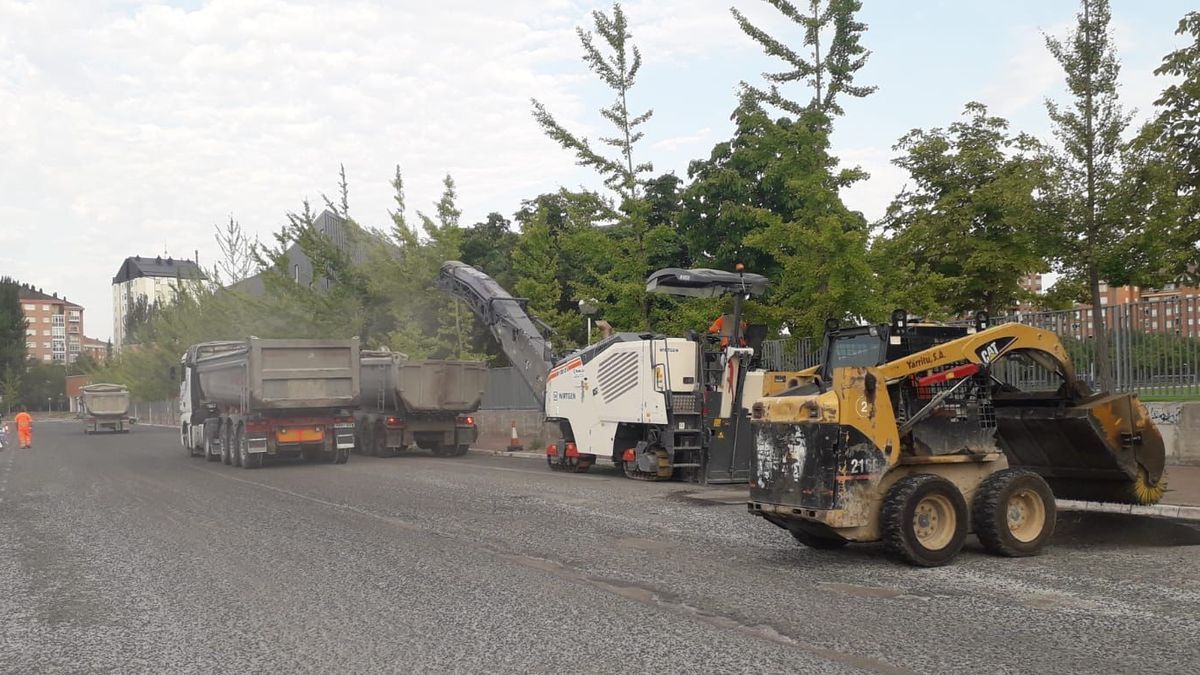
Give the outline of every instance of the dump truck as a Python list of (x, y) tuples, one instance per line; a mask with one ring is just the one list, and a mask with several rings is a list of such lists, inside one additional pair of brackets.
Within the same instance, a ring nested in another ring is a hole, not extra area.
[(101, 429), (116, 433), (128, 433), (135, 420), (129, 416), (131, 401), (129, 390), (126, 386), (117, 384), (98, 383), (87, 385), (81, 388), (81, 403), (83, 408), (84, 434), (98, 433)]
[(678, 337), (619, 331), (583, 348), (557, 356), (543, 333), (548, 328), (529, 313), (527, 300), (513, 297), (486, 273), (458, 261), (446, 261), (440, 270), (439, 287), (464, 301), (493, 336), (543, 407), (547, 422), (557, 425), (562, 439), (545, 447), (550, 470), (576, 473), (588, 471), (598, 458), (609, 459), (628, 478), (647, 481), (682, 480), (704, 483), (744, 483), (750, 479), (751, 427), (741, 399), (756, 349), (765, 336), (766, 326), (743, 325), (742, 308), (745, 299), (766, 291), (767, 278), (739, 269), (735, 271), (666, 268), (647, 277), (647, 292), (689, 297), (732, 297), (733, 313), (724, 319), (722, 335)]
[(917, 567), (950, 563), (972, 531), (989, 553), (1011, 557), (1037, 555), (1053, 536), (1057, 498), (1140, 504), (1155, 504), (1165, 492), (1163, 439), (1135, 393), (1094, 393), (1078, 378), (1059, 338), (1054, 333), (1012, 322), (990, 327), (984, 314), (970, 327), (909, 324), (907, 315), (898, 309), (890, 324), (841, 328), (832, 323), (827, 329), (823, 364), (798, 374), (765, 375), (763, 396), (751, 406), (756, 450), (748, 509), (812, 548), (833, 549), (851, 542), (883, 541), (888, 551)]
[(355, 415), (358, 451), (368, 455), (390, 457), (401, 451), (418, 448), (431, 451), (436, 457), (464, 456), (479, 435), (473, 414), (481, 404), (486, 374), (486, 364), (476, 361), (446, 360), (409, 360), (404, 353), (387, 351), (362, 351), (361, 356), (361, 408)]
[(358, 408), (360, 395), (358, 338), (345, 340), (261, 339), (252, 337), (245, 340), (204, 343), (192, 346), (182, 358), (180, 388), (181, 412), (181, 441), (190, 454), (248, 469), (260, 467), (266, 457), (294, 457), (344, 464), (355, 444), (353, 412)]

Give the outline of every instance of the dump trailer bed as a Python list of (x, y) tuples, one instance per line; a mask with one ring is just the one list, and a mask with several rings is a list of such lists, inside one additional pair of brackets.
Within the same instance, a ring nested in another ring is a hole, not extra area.
[(408, 360), (405, 355), (394, 352), (364, 352), (361, 361), (361, 392), (362, 408), (356, 416), (359, 449), (375, 456), (388, 456), (400, 450), (416, 447), (432, 450), (437, 454), (461, 455), (477, 437), (477, 430), (472, 415), (480, 406), (486, 375), (486, 366), (483, 362), (450, 360)]
[(200, 356), (195, 360), (204, 401), (261, 412), (302, 409), (332, 409), (357, 407), (359, 399), (358, 345), (356, 340), (274, 340), (249, 338), (243, 347)]
[(104, 429), (119, 433), (127, 432), (132, 421), (128, 414), (132, 403), (127, 386), (116, 384), (98, 383), (84, 386), (81, 390), (82, 403), (87, 415), (85, 419), (85, 433), (94, 433)]

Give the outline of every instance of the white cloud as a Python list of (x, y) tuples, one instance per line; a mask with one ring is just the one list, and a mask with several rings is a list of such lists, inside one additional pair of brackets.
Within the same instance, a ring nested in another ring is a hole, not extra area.
[(841, 166), (847, 168), (857, 167), (867, 172), (871, 177), (867, 180), (858, 182), (840, 191), (843, 199), (849, 209), (862, 212), (868, 221), (874, 223), (883, 217), (889, 204), (904, 186), (908, 176), (904, 170), (890, 163), (896, 153), (887, 147), (866, 146), (856, 147), (834, 148), (832, 152), (840, 161)]
[(1063, 36), (1070, 27), (1069, 22), (1043, 30), (1035, 26), (1026, 25), (1014, 27), (1011, 31), (1013, 47), (1004, 62), (999, 75), (983, 87), (979, 94), (980, 101), (988, 105), (993, 113), (1007, 117), (1026, 111), (1031, 107), (1041, 107), (1045, 98), (1062, 78), (1061, 68), (1047, 48), (1044, 35)]
[[(156, 2), (0, 1), (0, 224), (0, 271), (64, 294), (86, 306), (89, 334), (109, 335), (110, 278), (126, 255), (162, 253), (213, 260), (212, 226), (232, 215), (265, 239), (284, 221), (284, 213), (335, 189), (337, 164), (346, 163), (355, 217), (370, 225), (384, 224), (392, 201), (388, 181), (397, 162), (405, 172), (409, 207), (426, 209), (439, 196), (443, 174), (453, 173), (468, 224), (494, 210), (511, 213), (521, 200), (562, 185), (600, 184), (538, 130), (529, 113), (529, 97), (538, 97), (571, 129), (594, 138), (605, 131), (594, 109), (611, 98), (581, 63), (574, 28), (608, 0), (460, 0), (450, 3), (401, 3), (378, 0), (211, 0), (187, 9)], [(682, 169), (728, 129), (733, 87), (740, 76), (753, 81), (767, 60), (729, 17), (729, 0), (629, 0), (624, 4), (647, 65), (636, 105), (657, 108), (644, 147), (659, 171)], [(845, 191), (850, 205), (877, 219), (904, 181), (903, 172), (890, 164), (889, 138), (856, 138), (839, 151), (843, 164), (863, 166), (873, 177)], [(997, 111), (1039, 103), (1057, 70), (1046, 75), (1044, 49), (1036, 35), (1019, 43), (1003, 75), (983, 90)], [(782, 24), (774, 11), (762, 3), (738, 3), (773, 30)]]

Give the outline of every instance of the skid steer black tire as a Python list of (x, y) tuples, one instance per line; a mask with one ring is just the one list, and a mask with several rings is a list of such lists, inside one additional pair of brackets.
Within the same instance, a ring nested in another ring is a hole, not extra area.
[(799, 530), (790, 530), (791, 534), (799, 543), (816, 550), (833, 550), (842, 548), (849, 543), (846, 539), (839, 537), (830, 537), (818, 535), (807, 531)]
[(898, 481), (888, 492), (883, 504), (881, 516), (882, 539), (888, 551), (910, 565), (925, 567), (937, 567), (949, 563), (961, 549), (968, 533), (968, 509), (963, 495), (953, 483), (939, 476), (931, 474), (913, 474)]
[(975, 495), (972, 514), (974, 528), (981, 543), (988, 552), (1005, 557), (1022, 557), (1038, 555), (1053, 535), (1056, 518), (1056, 502), (1050, 487), (1040, 475), (1026, 469), (1010, 468), (992, 474), (980, 486)]

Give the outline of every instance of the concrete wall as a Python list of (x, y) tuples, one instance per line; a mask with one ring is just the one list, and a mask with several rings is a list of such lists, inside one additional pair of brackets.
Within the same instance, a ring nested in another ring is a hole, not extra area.
[(1185, 403), (1150, 403), (1146, 404), (1152, 418), (1164, 439), (1168, 464), (1179, 464), (1200, 465), (1200, 402), (1187, 402)]
[(512, 424), (516, 423), (519, 439), (526, 451), (539, 451), (560, 438), (556, 425), (545, 424), (543, 412), (536, 410), (479, 410), (474, 415), (480, 434), (474, 446), (485, 449), (502, 450), (509, 446)]

